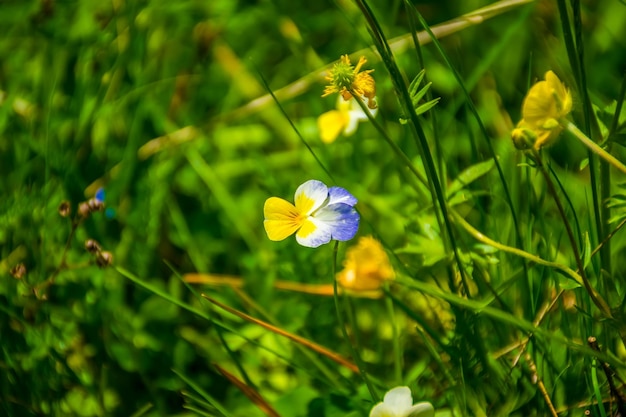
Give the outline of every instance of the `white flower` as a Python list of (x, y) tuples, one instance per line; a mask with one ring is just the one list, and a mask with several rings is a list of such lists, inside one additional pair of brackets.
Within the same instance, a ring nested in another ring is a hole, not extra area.
[(434, 417), (434, 407), (428, 402), (421, 402), (414, 405), (410, 389), (404, 386), (393, 388), (386, 393), (384, 397), (384, 401), (375, 405), (371, 411), (369, 417)]

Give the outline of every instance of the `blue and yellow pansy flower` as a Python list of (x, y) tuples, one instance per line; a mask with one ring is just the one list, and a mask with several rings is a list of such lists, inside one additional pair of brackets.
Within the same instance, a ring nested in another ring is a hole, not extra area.
[(327, 243), (332, 239), (340, 241), (345, 241), (353, 238), (358, 230), (360, 217), (354, 207), (358, 200), (346, 190), (340, 187), (328, 187), (320, 181), (314, 180), (309, 180), (297, 188), (294, 199), (295, 205), (283, 199), (276, 197), (271, 197), (266, 200), (264, 207), (264, 226), (270, 241), (280, 241), (295, 233), (297, 242), (304, 246), (314, 248)]

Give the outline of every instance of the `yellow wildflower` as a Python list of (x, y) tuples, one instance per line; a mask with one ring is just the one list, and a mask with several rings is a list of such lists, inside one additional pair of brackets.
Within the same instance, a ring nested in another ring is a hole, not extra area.
[(356, 66), (352, 66), (350, 59), (347, 55), (342, 55), (339, 62), (335, 64), (326, 79), (330, 82), (325, 88), (322, 97), (335, 93), (339, 93), (344, 100), (348, 101), (355, 95), (364, 100), (370, 109), (376, 109), (377, 105), (375, 100), (376, 90), (375, 79), (369, 74), (375, 70), (369, 70), (361, 71), (361, 68), (367, 61), (365, 57), (360, 57)]
[[(537, 142), (537, 135), (529, 125), (522, 119), (518, 124), (511, 134), (512, 139), (515, 147), (520, 150), (524, 150), (529, 149)], [(546, 131), (542, 133), (542, 135), (549, 134), (552, 132)], [(542, 139), (544, 142), (549, 139), (542, 136)]]
[(338, 285), (347, 290), (356, 292), (379, 291), (384, 281), (394, 279), (395, 275), (394, 271), (390, 264), (388, 257), (379, 241), (370, 236), (360, 238), (357, 245), (349, 248), (347, 252), (343, 270), (337, 274)]
[[(325, 143), (331, 143), (335, 141), (337, 137), (341, 134), (348, 136), (355, 133), (359, 122), (368, 120), (367, 115), (353, 97), (347, 101), (338, 96), (337, 106), (335, 110), (331, 110), (320, 115), (317, 120), (318, 129), (320, 133), (321, 140)], [(372, 116), (376, 116), (377, 108), (370, 111)]]
[(526, 149), (531, 145), (538, 149), (550, 144), (556, 139), (563, 129), (563, 122), (565, 118), (572, 110), (572, 98), (570, 93), (554, 72), (548, 71), (545, 75), (545, 79), (534, 84), (529, 91), (522, 106), (522, 119), (512, 133), (512, 137), (515, 145), (519, 149)]

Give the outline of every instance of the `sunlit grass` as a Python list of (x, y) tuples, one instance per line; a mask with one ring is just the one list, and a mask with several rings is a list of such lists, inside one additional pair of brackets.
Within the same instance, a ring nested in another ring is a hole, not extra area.
[[(171, 3), (14, 2), (0, 7), (0, 146), (0, 336), (0, 415), (162, 416), (364, 416), (394, 407), (384, 394), (405, 395), (409, 386), (413, 403), (431, 402), (437, 416), (625, 416), (626, 320), (624, 175), (626, 120), (622, 112), (626, 83), (621, 65), (626, 7), (621, 2), (529, 1), (419, 3), (368, 1), (321, 3), (186, 1)], [(272, 196), (294, 203), (294, 190), (311, 179), (343, 189), (357, 200), (329, 210), (338, 194), (318, 195), (321, 214), (300, 201), (292, 215), (306, 236), (324, 224), (340, 237), (343, 229), (329, 218), (340, 211), (360, 220), (356, 237), (311, 248), (299, 245), (302, 237), (270, 240), (264, 228), (263, 204)], [(533, 89), (549, 70), (558, 75), (560, 88)], [(336, 65), (349, 59), (352, 66), (338, 76)], [(535, 114), (523, 107), (528, 93)]]

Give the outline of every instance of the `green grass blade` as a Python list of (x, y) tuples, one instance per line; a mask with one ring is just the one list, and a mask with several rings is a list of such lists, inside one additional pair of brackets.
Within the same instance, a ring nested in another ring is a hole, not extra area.
[(235, 417), (227, 410), (205, 390), (197, 384), (190, 378), (184, 375), (183, 373), (173, 369), (172, 371), (212, 406), (226, 417)]

